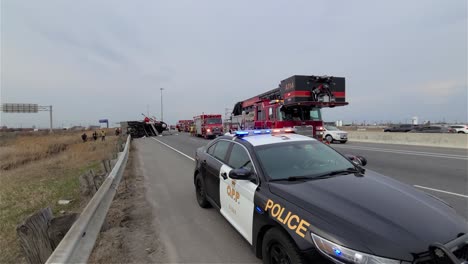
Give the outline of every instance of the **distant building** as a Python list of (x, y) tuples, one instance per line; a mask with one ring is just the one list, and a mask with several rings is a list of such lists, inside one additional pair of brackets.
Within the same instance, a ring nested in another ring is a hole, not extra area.
[(94, 125), (89, 125), (91, 126), (87, 127), (87, 130), (99, 130), (102, 128), (100, 126)]
[(81, 126), (74, 126), (72, 127), (68, 130), (77, 131), (84, 131), (85, 129), (85, 127)]

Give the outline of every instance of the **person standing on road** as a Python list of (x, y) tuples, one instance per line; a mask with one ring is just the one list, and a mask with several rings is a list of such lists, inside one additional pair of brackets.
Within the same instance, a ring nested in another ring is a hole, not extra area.
[(101, 133), (101, 140), (104, 141), (105, 141), (105, 138), (106, 134), (104, 130), (102, 130)]
[(190, 127), (190, 132), (191, 136), (194, 136), (195, 134), (195, 127), (196, 126), (192, 125)]

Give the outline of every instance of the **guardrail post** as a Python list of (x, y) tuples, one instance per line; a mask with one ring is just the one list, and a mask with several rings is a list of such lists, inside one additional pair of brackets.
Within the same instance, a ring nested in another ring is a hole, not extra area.
[(49, 239), (48, 232), (47, 233), (49, 221), (53, 218), (52, 210), (48, 207), (48, 208), (43, 209), (27, 218), (24, 222), (17, 226), (17, 234), (19, 238), (21, 247), (25, 254), (28, 263), (32, 264), (41, 263), (39, 264), (45, 263), (53, 251), (53, 247)]

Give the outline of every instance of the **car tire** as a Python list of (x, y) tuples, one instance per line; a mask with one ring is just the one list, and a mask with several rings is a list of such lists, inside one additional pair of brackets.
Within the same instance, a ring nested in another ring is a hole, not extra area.
[(460, 131), (456, 133), (460, 134), (465, 134), (465, 132), (463, 131)]
[(333, 137), (330, 135), (326, 135), (325, 138), (327, 142), (332, 143), (333, 141)]
[(196, 198), (198, 203), (201, 208), (209, 208), (212, 206), (211, 205), (207, 199), (206, 194), (206, 190), (205, 185), (203, 179), (200, 174), (197, 174), (195, 178), (195, 186)]
[(271, 228), (265, 235), (263, 239), (262, 248), (262, 256), (264, 264), (277, 264), (282, 263), (299, 264), (306, 263), (302, 255), (298, 249), (295, 244), (287, 234), (283, 231), (278, 228)]
[(344, 144), (348, 141), (347, 140), (344, 140), (340, 141), (340, 143)]

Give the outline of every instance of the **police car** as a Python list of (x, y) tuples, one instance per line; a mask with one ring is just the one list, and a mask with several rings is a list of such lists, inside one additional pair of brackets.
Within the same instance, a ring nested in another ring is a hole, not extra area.
[(336, 263), (398, 264), (403, 263), (467, 263), (468, 255), (468, 224), (447, 204), (435, 197), (385, 176), (363, 168), (358, 158), (344, 156), (315, 139), (279, 130), (255, 130), (251, 131), (239, 131), (234, 135), (226, 135), (218, 138), (196, 151), (196, 164), (194, 179), (197, 203), (203, 208), (215, 207), (252, 246), (254, 253), (266, 263), (306, 263), (311, 256), (319, 254)]

